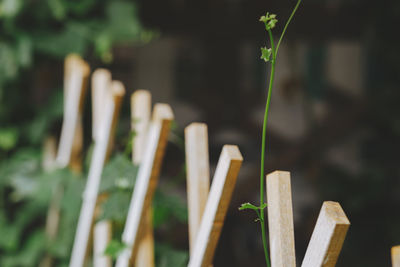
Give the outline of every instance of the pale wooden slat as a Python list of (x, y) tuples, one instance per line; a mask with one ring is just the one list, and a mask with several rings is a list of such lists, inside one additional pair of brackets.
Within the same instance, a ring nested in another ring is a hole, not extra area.
[(107, 246), (111, 240), (112, 236), (112, 225), (110, 221), (106, 220), (103, 220), (96, 223), (94, 227), (93, 234), (93, 267), (112, 267), (112, 261), (110, 257), (105, 255), (104, 253)]
[[(140, 165), (144, 156), (146, 141), (151, 114), (151, 95), (149, 91), (145, 90), (136, 90), (131, 97), (131, 123), (132, 131), (135, 132), (132, 144), (132, 160), (134, 165)], [(145, 222), (143, 225), (143, 238), (139, 241), (137, 254), (134, 267), (155, 267), (154, 258), (154, 240), (152, 218), (152, 213), (151, 209), (145, 212)]]
[(268, 215), (269, 236), (270, 244), (270, 254), (272, 267), (294, 267), (296, 264), (295, 255), (294, 234), (291, 187), (290, 178), (290, 173), (283, 171), (276, 171), (267, 175), (266, 179), (267, 191)]
[(144, 153), (146, 142), (147, 133), (150, 121), (151, 113), (151, 95), (149, 91), (145, 90), (137, 90), (132, 94), (131, 99), (131, 125), (132, 130), (135, 134), (132, 144), (132, 159), (134, 164), (139, 165), (142, 161)]
[(162, 161), (164, 155), (171, 122), (173, 119), (173, 114), (169, 105), (165, 104), (156, 104), (154, 108), (152, 121), (151, 121), (148, 134), (146, 148), (142, 163), (139, 168), (136, 182), (130, 205), (130, 206), (122, 237), (122, 241), (130, 247), (124, 250), (119, 256), (116, 263), (116, 267), (128, 267), (130, 260), (134, 261), (137, 253), (138, 243), (141, 239), (141, 234), (143, 234), (143, 229), (145, 222), (145, 214), (150, 208), (157, 183)]
[(81, 155), (83, 140), (82, 127), (81, 123), (84, 98), (87, 86), (87, 82), (90, 69), (86, 62), (76, 56), (66, 59), (65, 75), (64, 80), (65, 80), (64, 97), (64, 114), (60, 140), (57, 155), (57, 164), (61, 167), (65, 167), (71, 164), (71, 168), (79, 171), (81, 166)]
[(391, 248), (392, 267), (400, 267), (400, 245), (396, 246), (395, 246)]
[(315, 227), (309, 244), (301, 267), (333, 267), (335, 266), (348, 230), (350, 222), (338, 202), (326, 201), (323, 204)]
[(125, 92), (123, 85), (119, 82), (113, 82), (110, 94), (107, 98), (104, 107), (104, 118), (100, 125), (99, 133), (97, 142), (95, 144), (91, 161), (87, 182), (84, 193), (82, 206), (74, 241), (72, 253), (69, 267), (82, 267), (84, 262), (90, 232), (94, 215), (100, 182), (103, 166), (107, 156), (109, 141), (116, 118), (115, 113), (117, 113), (116, 107), (120, 105), (123, 96)]
[(92, 102), (92, 138), (96, 142), (99, 129), (99, 126), (103, 116), (104, 106), (104, 100), (106, 96), (107, 91), (111, 90), (111, 84), (112, 80), (111, 77), (111, 73), (109, 70), (100, 68), (95, 70), (92, 75), (92, 86), (91, 90)]
[(193, 251), (188, 264), (189, 267), (209, 267), (212, 263), (215, 251), (223, 225), (226, 214), (236, 182), (237, 177), (243, 160), (243, 158), (237, 146), (229, 145), (225, 145), (222, 150), (216, 169), (206, 205), (198, 232)]
[(107, 149), (106, 160), (110, 157), (112, 150), (114, 146), (115, 133), (119, 115), (121, 108), (123, 97), (125, 93), (125, 88), (121, 81), (112, 81), (111, 86), (111, 93), (113, 96), (114, 103), (115, 109), (114, 107), (115, 112), (113, 114), (112, 122), (109, 139), (108, 140), (108, 145)]
[(51, 171), (55, 169), (56, 165), (57, 145), (56, 138), (52, 136), (53, 137), (47, 137), (44, 142), (43, 146), (42, 163), (42, 167), (44, 171)]
[[(83, 125), (82, 121), (83, 113), (84, 99), (86, 94), (90, 70), (88, 63), (78, 56), (71, 65), (73, 69), (75, 63), (76, 67), (82, 71), (83, 75), (81, 86), (81, 93), (78, 104), (78, 115), (76, 124), (75, 133), (72, 146), (70, 159), (69, 166), (74, 172), (80, 173), (82, 170), (82, 162), (83, 140)], [(66, 80), (69, 81), (68, 77)]]
[[(125, 90), (121, 82), (117, 81), (111, 81), (111, 74), (108, 70), (102, 69), (97, 69), (93, 75), (97, 75), (98, 77), (92, 78), (92, 82), (103, 83), (102, 86), (96, 85), (97, 88), (102, 88), (98, 92), (98, 97), (92, 100), (98, 102), (97, 111), (93, 108), (93, 112), (99, 112), (98, 116), (94, 116), (93, 119), (98, 119), (97, 125), (93, 123), (93, 131), (92, 133), (95, 144), (99, 138), (100, 124), (101, 126), (104, 110), (104, 105), (107, 100), (107, 95), (111, 94), (116, 95), (124, 95)], [(114, 133), (116, 129), (116, 123), (121, 105), (122, 97), (114, 98), (114, 109), (115, 111), (113, 115), (106, 157), (105, 161), (108, 161), (111, 151), (114, 138)], [(110, 229), (111, 223), (108, 228), (103, 225), (93, 232), (93, 247), (95, 252), (96, 252), (96, 240), (109, 240), (113, 237)], [(93, 253), (93, 261), (94, 267), (111, 267), (111, 257), (103, 255), (101, 253)], [(97, 218), (101, 211), (101, 204), (109, 197), (105, 194), (103, 194), (98, 196), (95, 209), (94, 218)], [(99, 222), (94, 225), (95, 229), (98, 223), (103, 223)]]
[(186, 158), (187, 180), (188, 213), (189, 229), (189, 236), (190, 254), (193, 254), (194, 245), (208, 196), (210, 184), (210, 172), (209, 163), (208, 140), (207, 125), (203, 123), (193, 123), (185, 128), (185, 150)]
[[(51, 241), (55, 239), (58, 231), (59, 222), (60, 214), (60, 204), (63, 193), (62, 192), (62, 187), (57, 187), (54, 191), (52, 195), (52, 199), (47, 213), (46, 222), (45, 228), (46, 238)], [(53, 136), (45, 139), (43, 147), (42, 166), (44, 171), (51, 171), (55, 169), (56, 165), (56, 149), (57, 147), (56, 140)], [(49, 254), (45, 254), (40, 263), (39, 264), (40, 267), (49, 267), (53, 265), (53, 258)]]

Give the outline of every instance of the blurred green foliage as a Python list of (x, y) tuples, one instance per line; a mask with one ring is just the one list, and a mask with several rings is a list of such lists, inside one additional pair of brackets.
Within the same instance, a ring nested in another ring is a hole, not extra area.
[(139, 42), (146, 42), (154, 37), (154, 32), (146, 30), (142, 27), (137, 14), (137, 6), (134, 1), (122, 0), (45, 0), (41, 1), (25, 0), (0, 0), (0, 113), (1, 128), (0, 135), (0, 150), (10, 150), (15, 146), (18, 138), (18, 132), (11, 128), (3, 129), (4, 124), (10, 123), (10, 118), (16, 113), (22, 111), (16, 109), (17, 104), (26, 103), (30, 106), (27, 98), (32, 72), (39, 63), (48, 60), (61, 60), (69, 53), (75, 53), (92, 57), (96, 57), (107, 63), (112, 62), (112, 48), (115, 44)]
[[(42, 103), (32, 101), (32, 85), (36, 75), (37, 66), (45, 62), (62, 62), (66, 55), (73, 52), (81, 55), (86, 58), (98, 59), (105, 63), (112, 62), (112, 48), (117, 44), (130, 44), (147, 42), (154, 37), (154, 32), (144, 29), (139, 20), (135, 1), (121, 0), (0, 0), (0, 197), (0, 267), (21, 267), (38, 266), (44, 255), (49, 254), (55, 259), (55, 266), (68, 266), (77, 221), (81, 205), (81, 197), (86, 181), (87, 172), (89, 165), (85, 164), (83, 173), (79, 175), (72, 173), (68, 168), (45, 172), (42, 166), (42, 141), (56, 128), (58, 133), (63, 111), (63, 93), (60, 87)], [(102, 213), (99, 219), (109, 219), (113, 222), (114, 237), (119, 238), (125, 221), (138, 167), (132, 164), (126, 153), (113, 156), (104, 169), (101, 186), (101, 192), (109, 196), (102, 206)], [(170, 197), (164, 192), (157, 192), (154, 201), (154, 221), (156, 226), (165, 227), (173, 222), (186, 223), (187, 213), (185, 204), (178, 198)], [(188, 256), (187, 251), (177, 250), (169, 244), (157, 244), (156, 253), (157, 266), (185, 266)], [(48, 208), (61, 187), (63, 192), (60, 207), (61, 219), (56, 240), (48, 240), (45, 233), (45, 224)], [(114, 240), (111, 244), (108, 252), (115, 255), (124, 245), (118, 240)], [(85, 162), (90, 162), (90, 147), (86, 155)]]

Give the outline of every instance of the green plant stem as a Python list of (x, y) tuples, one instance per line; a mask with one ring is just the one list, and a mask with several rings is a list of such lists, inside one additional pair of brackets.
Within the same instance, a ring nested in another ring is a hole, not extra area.
[(298, 0), (289, 18), (286, 23), (284, 28), (282, 32), (276, 47), (275, 55), (275, 57), (277, 53), (282, 40), (286, 31), (288, 27), (288, 26), (293, 18), (301, 2), (301, 0)]
[[(266, 131), (268, 118), (268, 114), (270, 105), (272, 89), (274, 80), (275, 71), (276, 53), (275, 49), (274, 42), (271, 30), (268, 30), (269, 35), (271, 44), (272, 53), (271, 68), (270, 79), (268, 89), (267, 100), (266, 104), (263, 124), (262, 141), (261, 157), (260, 180), (260, 206), (265, 203), (264, 198), (264, 172), (265, 162), (266, 140)], [(260, 221), (264, 251), (267, 267), (270, 267), (269, 253), (268, 252), (267, 241), (265, 227), (265, 221), (264, 210), (260, 210)]]

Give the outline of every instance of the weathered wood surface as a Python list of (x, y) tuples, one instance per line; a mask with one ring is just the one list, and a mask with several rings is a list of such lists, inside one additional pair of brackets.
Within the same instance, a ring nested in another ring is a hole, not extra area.
[(189, 231), (189, 238), (190, 254), (193, 254), (194, 245), (202, 217), (209, 193), (210, 181), (209, 153), (208, 148), (208, 140), (207, 125), (203, 123), (193, 123), (185, 128), (185, 152), (186, 158), (187, 180), (188, 215)]
[(83, 144), (82, 116), (84, 99), (86, 91), (88, 78), (90, 73), (89, 65), (77, 55), (70, 55), (65, 59), (64, 82), (64, 108), (63, 121), (57, 155), (57, 164), (62, 168), (70, 165), (71, 168), (76, 171), (80, 171), (81, 167), (81, 156)]
[(237, 146), (231, 145), (225, 145), (222, 150), (216, 169), (206, 205), (198, 232), (193, 251), (188, 264), (189, 267), (209, 267), (212, 263), (215, 251), (224, 222), (236, 181), (243, 159), (243, 158)]
[(291, 186), (290, 173), (283, 171), (275, 171), (274, 173), (268, 174), (266, 180), (268, 211), (269, 238), (270, 242), (270, 249), (271, 265), (274, 267), (295, 267), (296, 265), (295, 253), (294, 232)]
[[(145, 90), (136, 90), (131, 97), (131, 128), (134, 135), (132, 145), (132, 162), (136, 165), (140, 165), (143, 159), (151, 114), (151, 95), (149, 91)], [(154, 256), (154, 240), (152, 218), (152, 209), (148, 209), (145, 214), (145, 222), (143, 225), (143, 234), (141, 239), (138, 244), (138, 249), (134, 267), (155, 267)]]
[(112, 83), (111, 90), (105, 101), (104, 108), (104, 117), (99, 127), (99, 133), (97, 142), (95, 144), (91, 161), (87, 182), (84, 193), (82, 206), (78, 222), (77, 230), (75, 236), (69, 267), (83, 267), (89, 236), (91, 230), (98, 193), (103, 166), (106, 160), (110, 137), (112, 133), (116, 118), (115, 114), (119, 112), (116, 109), (120, 104), (125, 91), (124, 87), (121, 82), (115, 81)]
[(153, 196), (157, 185), (163, 157), (164, 155), (171, 123), (173, 119), (173, 113), (169, 105), (165, 104), (157, 104), (154, 106), (153, 117), (150, 125), (146, 144), (146, 148), (142, 162), (139, 169), (135, 186), (131, 201), (129, 210), (122, 237), (122, 241), (130, 247), (122, 252), (117, 259), (116, 267), (125, 267), (129, 266), (130, 261), (134, 262), (137, 255), (138, 245), (143, 235), (146, 222), (146, 213), (150, 209)]
[(349, 227), (350, 226), (350, 222), (338, 202), (326, 201), (323, 204), (315, 227), (301, 267), (333, 267), (335, 266)]

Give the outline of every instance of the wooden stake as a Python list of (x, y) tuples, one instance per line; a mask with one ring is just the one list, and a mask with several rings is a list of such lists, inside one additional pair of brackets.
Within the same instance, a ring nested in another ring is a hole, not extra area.
[(210, 184), (210, 172), (209, 163), (208, 140), (207, 125), (203, 123), (193, 123), (185, 128), (185, 150), (186, 158), (187, 180), (188, 213), (189, 217), (189, 236), (190, 254), (193, 255), (193, 252), (196, 238), (208, 196)]
[[(105, 69), (98, 69), (93, 73), (92, 80), (92, 126), (92, 135), (94, 143), (99, 141), (101, 123), (104, 116), (104, 105), (107, 101), (107, 97), (112, 89), (113, 83), (111, 79), (111, 72)], [(108, 221), (100, 221), (93, 226), (98, 229), (93, 232), (93, 247), (94, 251), (93, 258), (93, 263), (94, 267), (112, 267), (112, 262), (111, 257), (104, 255), (104, 251), (112, 237), (112, 224)], [(115, 101), (115, 111), (113, 116), (108, 145), (107, 152), (105, 161), (107, 161), (111, 153), (115, 130), (121, 104), (122, 97), (121, 99)], [(100, 206), (108, 197), (107, 195), (103, 194), (98, 196), (95, 209), (94, 218), (97, 218), (101, 211)], [(114, 90), (121, 91), (122, 83), (116, 83)], [(97, 240), (104, 243), (97, 244)], [(103, 248), (103, 252), (99, 250)]]
[(90, 71), (88, 64), (76, 55), (67, 56), (65, 63), (64, 92), (64, 116), (60, 139), (57, 157), (57, 165), (62, 168), (70, 165), (73, 170), (80, 171), (81, 165), (81, 154), (83, 142), (82, 125), (82, 114), (85, 91), (86, 93), (87, 82)]
[(155, 267), (154, 257), (155, 259), (154, 252), (154, 241), (152, 213), (152, 208), (151, 208), (145, 212), (145, 221), (143, 224), (143, 235), (141, 239), (138, 244), (138, 249), (137, 254), (135, 260), (135, 267)]
[(350, 225), (350, 223), (339, 203), (330, 201), (323, 202), (323, 204), (315, 227), (309, 244), (301, 267), (315, 267), (319, 266), (328, 267), (334, 267), (337, 261), (339, 255), (347, 232)]
[[(53, 241), (56, 237), (58, 230), (60, 214), (60, 204), (63, 193), (62, 191), (62, 187), (56, 187), (52, 195), (52, 200), (49, 208), (47, 213), (45, 230), (46, 236), (48, 240)], [(44, 171), (48, 172), (54, 170), (56, 166), (56, 140), (53, 136), (45, 139), (43, 148), (42, 165)], [(40, 267), (49, 267), (53, 265), (53, 259), (50, 255), (46, 253), (43, 258), (39, 264)]]
[(400, 267), (400, 245), (396, 246), (395, 246), (391, 248), (392, 267)]
[(141, 239), (146, 219), (145, 214), (150, 208), (154, 192), (158, 181), (162, 160), (164, 155), (171, 122), (173, 119), (173, 114), (169, 105), (165, 104), (155, 104), (152, 121), (150, 124), (146, 148), (142, 164), (140, 165), (134, 190), (130, 204), (129, 210), (122, 237), (122, 241), (130, 247), (124, 250), (117, 259), (116, 267), (128, 267), (130, 260), (134, 263), (138, 248), (138, 243)]
[(199, 229), (192, 254), (188, 266), (191, 267), (207, 267), (211, 265), (215, 251), (223, 225), (226, 214), (236, 182), (237, 177), (243, 160), (243, 158), (237, 146), (229, 145), (225, 145), (222, 150), (217, 166), (206, 205)]
[[(131, 97), (131, 123), (132, 131), (134, 134), (132, 145), (132, 162), (136, 165), (140, 165), (144, 155), (149, 123), (150, 123), (151, 109), (151, 95), (149, 91), (145, 90), (136, 90)], [(152, 209), (144, 211), (145, 221), (143, 225), (143, 237), (138, 243), (138, 249), (134, 267), (155, 267), (154, 258), (154, 240), (152, 218)]]
[(83, 197), (83, 201), (74, 242), (70, 263), (69, 267), (82, 267), (84, 262), (88, 241), (93, 219), (100, 182), (103, 166), (106, 159), (109, 141), (116, 118), (115, 114), (118, 113), (116, 107), (120, 105), (123, 96), (125, 92), (124, 86), (118, 81), (112, 82), (111, 93), (106, 99), (104, 107), (104, 118), (100, 125), (98, 139), (95, 144), (86, 186)]
[(150, 121), (151, 109), (151, 95), (149, 91), (145, 90), (137, 90), (132, 94), (131, 99), (131, 128), (134, 133), (134, 136), (132, 144), (132, 160), (135, 165), (139, 165), (142, 161), (146, 144), (147, 133)]
[(99, 126), (101, 122), (103, 115), (105, 98), (108, 90), (109, 91), (111, 87), (111, 72), (106, 69), (96, 69), (92, 75), (92, 92), (91, 90), (92, 96), (92, 137), (95, 142), (98, 138)]
[[(48, 171), (57, 167), (65, 167), (68, 165), (74, 172), (80, 172), (82, 167), (81, 155), (83, 147), (83, 139), (82, 116), (84, 98), (86, 90), (88, 77), (90, 69), (87, 63), (75, 54), (71, 54), (66, 57), (64, 64), (64, 116), (59, 146), (58, 150), (54, 159), (51, 159), (54, 155), (56, 148), (52, 148), (52, 154), (47, 154), (48, 147), (56, 144), (50, 144), (46, 145), (44, 155), (47, 155), (43, 160), (43, 168)], [(54, 240), (57, 235), (60, 217), (60, 203), (63, 196), (63, 189), (61, 185), (54, 190), (52, 200), (48, 212), (46, 222), (46, 232), (48, 240)], [(42, 267), (50, 267), (53, 263), (52, 257), (46, 254), (39, 265)]]
[(270, 243), (271, 265), (274, 267), (295, 267), (296, 265), (295, 255), (294, 234), (291, 187), (290, 178), (290, 172), (276, 171), (267, 175), (266, 179), (267, 191), (268, 215), (269, 237)]
[(53, 137), (47, 137), (44, 142), (43, 148), (42, 161), (42, 167), (44, 171), (51, 171), (55, 169), (56, 165), (56, 157), (57, 153), (56, 151), (57, 149), (56, 138), (52, 136)]
[(112, 226), (110, 221), (106, 220), (103, 220), (96, 223), (94, 227), (93, 240), (94, 249), (93, 254), (93, 266), (98, 267), (112, 267), (112, 262), (111, 257), (105, 255), (104, 253), (106, 249), (108, 244), (111, 240), (112, 236)]

